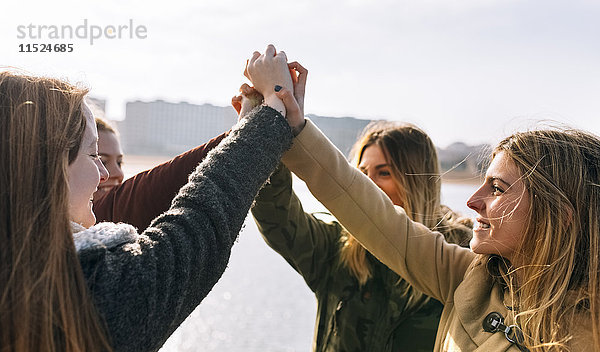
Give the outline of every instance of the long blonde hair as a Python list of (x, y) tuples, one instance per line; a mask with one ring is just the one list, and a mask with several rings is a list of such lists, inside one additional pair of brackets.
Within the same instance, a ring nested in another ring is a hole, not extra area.
[[(582, 131), (550, 129), (517, 133), (501, 141), (491, 157), (503, 151), (513, 160), (521, 172), (523, 181), (531, 199), (527, 226), (516, 252), (526, 263), (516, 268), (501, 265), (497, 268), (508, 287), (515, 308), (514, 317), (521, 327), (526, 337), (525, 343), (531, 350), (562, 350), (568, 348), (573, 330), (586, 319), (592, 332), (594, 350), (600, 350), (600, 138)], [(516, 276), (523, 281), (517, 283)]]
[(68, 166), (77, 156), (86, 123), (82, 111), (82, 102), (87, 91), (55, 79), (34, 77), (3, 71), (0, 75), (0, 212), (0, 351), (106, 351), (111, 349), (105, 329), (101, 323), (86, 284), (73, 241), (68, 212)]
[[(446, 207), (440, 206), (440, 169), (435, 146), (427, 134), (412, 124), (403, 124), (387, 122), (375, 122), (366, 127), (362, 137), (357, 141), (352, 150), (354, 163), (358, 166), (367, 147), (374, 145), (379, 146), (383, 152), (392, 172), (392, 178), (396, 186), (403, 207), (409, 217), (413, 220), (422, 223), (431, 229), (444, 233), (447, 241), (464, 246), (468, 245), (472, 233), (469, 221), (459, 217)], [(371, 276), (371, 267), (367, 259), (366, 251), (351, 234), (345, 231), (342, 237), (341, 263), (346, 266), (357, 279), (363, 285)]]

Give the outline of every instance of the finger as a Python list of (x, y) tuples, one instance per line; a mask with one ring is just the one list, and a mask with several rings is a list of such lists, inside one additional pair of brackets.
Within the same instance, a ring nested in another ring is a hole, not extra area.
[(246, 78), (250, 79), (248, 72), (248, 68), (249, 60), (248, 58), (246, 61), (246, 63), (243, 74)]
[(276, 55), (276, 50), (274, 45), (270, 44), (269, 44), (266, 49), (265, 52), (265, 56), (270, 58)]
[(250, 66), (253, 65), (256, 60), (261, 56), (260, 52), (256, 51), (254, 51), (254, 52), (250, 60), (249, 59), (249, 64)]
[(301, 109), (303, 108), (305, 92), (308, 70), (299, 63), (295, 61), (287, 65), (292, 68), (298, 72), (297, 82), (295, 82), (294, 87), (294, 93), (295, 97), (298, 102)]
[(301, 65), (301, 64), (296, 61), (293, 62), (289, 63), (288, 62), (288, 67), (295, 70), (300, 74), (307, 74), (308, 72), (308, 70)]
[(280, 90), (275, 92), (275, 95), (282, 100), (284, 104), (286, 109), (287, 115), (298, 113), (300, 112), (300, 109), (296, 100), (293, 95), (291, 91), (286, 88), (282, 87)]
[(291, 91), (285, 88), (281, 88), (278, 92), (276, 90), (275, 95), (282, 100), (286, 110), (286, 114), (285, 116), (292, 130), (292, 132), (296, 137), (300, 132), (305, 124), (305, 120), (302, 111), (299, 106)]
[(231, 98), (231, 103), (233, 107), (236, 111), (239, 116), (242, 107), (241, 102), (242, 104), (242, 96), (235, 96)]
[(279, 58), (280, 58), (286, 62), (287, 62), (287, 56), (285, 52), (283, 51), (279, 51), (275, 56)]
[(243, 83), (245, 84), (242, 84), (239, 90), (244, 95), (249, 95), (253, 90), (247, 83)]
[(295, 70), (294, 69), (289, 67), (289, 64), (288, 67), (293, 84), (295, 86), (298, 80), (298, 76)]

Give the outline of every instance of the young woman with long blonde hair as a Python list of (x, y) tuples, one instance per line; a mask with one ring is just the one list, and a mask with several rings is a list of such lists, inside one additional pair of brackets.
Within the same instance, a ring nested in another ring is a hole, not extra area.
[(444, 303), (434, 351), (600, 351), (600, 138), (584, 131), (563, 128), (535, 130), (513, 134), (504, 140), (494, 149), (484, 182), (468, 201), (468, 205), (479, 213), (470, 246), (471, 250), (447, 243), (442, 235), (411, 219), (403, 208), (394, 206), (390, 198), (363, 174), (350, 165), (344, 157), (302, 112), (302, 95), (282, 90), (278, 94), (285, 102), (292, 128), (302, 130), (294, 140), (292, 149), (284, 154), (283, 163), (306, 183), (311, 191), (362, 245), (414, 287)]

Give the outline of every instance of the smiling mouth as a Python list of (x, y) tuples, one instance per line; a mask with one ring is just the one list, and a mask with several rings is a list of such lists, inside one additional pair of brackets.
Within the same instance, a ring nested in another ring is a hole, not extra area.
[(480, 218), (479, 217), (476, 221), (474, 228), (474, 230), (483, 229), (483, 230), (491, 228), (491, 225), (487, 222)]

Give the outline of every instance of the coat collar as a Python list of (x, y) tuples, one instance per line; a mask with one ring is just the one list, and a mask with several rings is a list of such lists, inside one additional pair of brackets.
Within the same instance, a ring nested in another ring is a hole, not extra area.
[(74, 241), (77, 252), (94, 248), (102, 247), (110, 249), (126, 243), (132, 243), (136, 242), (139, 236), (135, 228), (128, 224), (119, 223), (119, 224), (105, 222), (97, 224), (87, 229), (79, 224), (72, 222), (71, 223)]
[(504, 317), (506, 325), (514, 324), (509, 314), (509, 310), (504, 303), (504, 295), (503, 288), (492, 278), (483, 264), (478, 264), (465, 275), (464, 281), (457, 288), (455, 292), (455, 297), (460, 297), (460, 299), (454, 301), (457, 316), (461, 324), (471, 339), (478, 346), (478, 351), (488, 350), (493, 346), (495, 351), (512, 350), (511, 347), (518, 351), (517, 347), (507, 340), (502, 332), (490, 333), (483, 330), (483, 320), (489, 313), (498, 312)]

